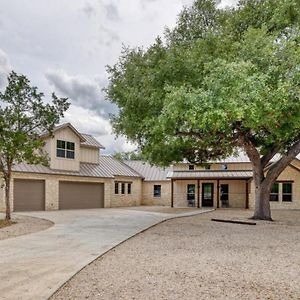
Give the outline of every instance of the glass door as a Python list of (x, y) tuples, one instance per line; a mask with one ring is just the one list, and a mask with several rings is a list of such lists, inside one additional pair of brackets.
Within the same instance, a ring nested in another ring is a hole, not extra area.
[(188, 206), (194, 207), (195, 205), (195, 184), (188, 184), (187, 187), (187, 198)]
[(202, 186), (202, 207), (213, 207), (213, 193), (214, 187), (213, 183), (203, 183)]

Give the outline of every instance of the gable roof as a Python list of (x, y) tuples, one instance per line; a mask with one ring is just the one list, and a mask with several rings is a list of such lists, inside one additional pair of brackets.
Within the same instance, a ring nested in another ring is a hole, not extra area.
[[(85, 142), (85, 139), (77, 130), (71, 123), (65, 123), (60, 125), (59, 125), (55, 127), (54, 126), (53, 133), (54, 133), (65, 128), (67, 128), (71, 129), (74, 133), (74, 134), (78, 136), (81, 142)], [(49, 135), (48, 131), (40, 134), (41, 137), (48, 137)]]
[(21, 163), (14, 166), (13, 169), (14, 172), (31, 173), (47, 174), (60, 175), (81, 176), (86, 177), (109, 178), (114, 178), (117, 176), (141, 178), (142, 176), (123, 163), (109, 156), (100, 156), (99, 164), (85, 163), (80, 163), (80, 171), (55, 170), (45, 166), (41, 165), (33, 165), (25, 163)]
[(168, 180), (167, 175), (171, 168), (165, 168), (154, 166), (152, 166), (148, 163), (143, 161), (137, 160), (139, 161), (126, 160), (128, 161), (124, 161), (124, 163), (143, 176), (145, 181), (161, 181)]

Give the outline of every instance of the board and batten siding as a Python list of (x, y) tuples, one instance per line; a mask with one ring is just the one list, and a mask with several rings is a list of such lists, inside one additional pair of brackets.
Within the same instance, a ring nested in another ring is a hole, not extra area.
[(100, 150), (97, 148), (88, 147), (84, 146), (81, 146), (81, 155), (80, 160), (81, 162), (90, 163), (98, 164), (99, 162)]
[[(51, 169), (62, 170), (79, 171), (80, 166), (81, 152), (80, 138), (70, 129), (67, 127), (55, 132), (54, 138), (49, 138), (50, 142), (50, 167)], [(59, 158), (56, 156), (56, 152), (57, 140), (61, 140), (69, 142), (73, 142), (75, 145), (75, 159)]]

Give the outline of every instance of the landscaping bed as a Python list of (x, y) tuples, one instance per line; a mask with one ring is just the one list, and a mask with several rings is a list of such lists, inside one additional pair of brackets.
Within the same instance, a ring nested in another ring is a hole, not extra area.
[(8, 221), (4, 220), (4, 215), (0, 213), (0, 240), (4, 240), (4, 239), (16, 237), (18, 236), (36, 232), (39, 231), (44, 230), (52, 226), (54, 224), (50, 221), (42, 219), (18, 215), (14, 215), (11, 221)]

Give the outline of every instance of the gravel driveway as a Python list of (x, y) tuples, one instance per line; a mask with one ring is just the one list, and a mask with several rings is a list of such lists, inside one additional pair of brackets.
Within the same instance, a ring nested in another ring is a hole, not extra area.
[(273, 211), (274, 222), (260, 222), (255, 226), (211, 222), (210, 218), (236, 218), (243, 219), (251, 215), (251, 211), (233, 210), (219, 210), (211, 213), (185, 218), (166, 221), (129, 240), (106, 254), (84, 269), (55, 294), (51, 299), (192, 299), (300, 299), (300, 211)]

